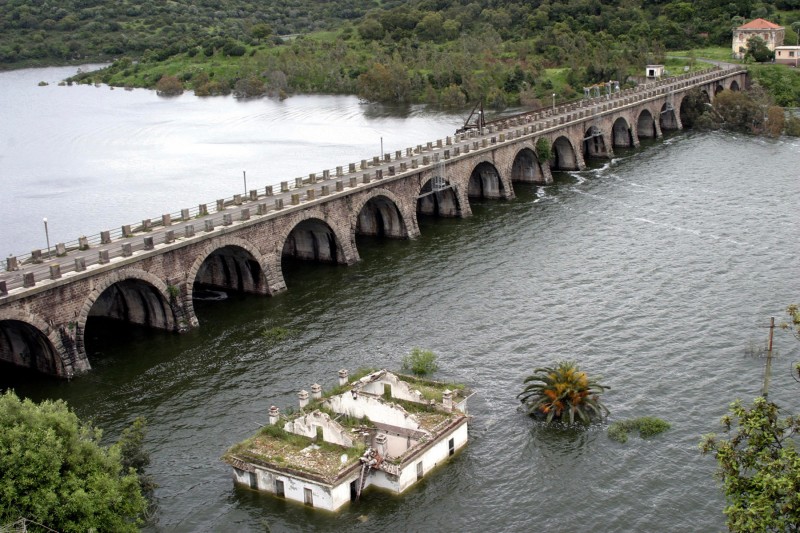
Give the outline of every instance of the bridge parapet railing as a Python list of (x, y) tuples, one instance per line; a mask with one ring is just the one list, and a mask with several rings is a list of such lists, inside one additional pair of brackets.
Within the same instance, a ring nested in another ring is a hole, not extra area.
[[(276, 207), (268, 202), (272, 196), (284, 195), (284, 199), (305, 201), (327, 193), (322, 186), (304, 196), (294, 191), (319, 183), (342, 181), (336, 187), (336, 191), (366, 183), (362, 171), (375, 168), (375, 178), (380, 179), (384, 174), (380, 166), (406, 159), (405, 163), (386, 169), (385, 175), (392, 175), (420, 165), (438, 161), (438, 153), (431, 156), (422, 155), (453, 146), (450, 151), (441, 155), (445, 158), (518, 137), (515, 133), (500, 133), (526, 123), (524, 131), (533, 133), (563, 123), (565, 119), (588, 116), (597, 113), (602, 109), (612, 109), (686, 86), (693, 80), (707, 81), (730, 74), (730, 70), (746, 70), (737, 66), (724, 69), (717, 67), (644, 84), (599, 97), (577, 99), (489, 122), (483, 136), (475, 130), (397, 151), (381, 154), (368, 159), (316, 173), (247, 191), (193, 207), (90, 235), (56, 245), (46, 253), (40, 250), (7, 259), (6, 270), (13, 270), (32, 265), (41, 265), (46, 261), (57, 262), (69, 271), (69, 262), (63, 258), (75, 251), (106, 247), (110, 259), (124, 254), (122, 245), (129, 244), (132, 251), (144, 249), (146, 237), (151, 236), (154, 244), (163, 244), (164, 234), (154, 231), (163, 227), (180, 224), (182, 228), (199, 219), (209, 219), (213, 225), (224, 221), (226, 212), (230, 215), (230, 207), (264, 204), (250, 214), (259, 216)], [(86, 265), (94, 264), (88, 254)], [(182, 236), (177, 232), (173, 237), (178, 240)], [(423, 156), (414, 162), (414, 155)], [(327, 195), (332, 190), (328, 184)], [(12, 258), (15, 268), (10, 268)]]

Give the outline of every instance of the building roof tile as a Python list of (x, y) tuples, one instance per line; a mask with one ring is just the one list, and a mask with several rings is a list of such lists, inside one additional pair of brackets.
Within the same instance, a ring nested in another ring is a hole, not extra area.
[(743, 25), (738, 27), (737, 29), (754, 29), (758, 30), (767, 29), (783, 29), (783, 27), (766, 20), (762, 18), (757, 18)]

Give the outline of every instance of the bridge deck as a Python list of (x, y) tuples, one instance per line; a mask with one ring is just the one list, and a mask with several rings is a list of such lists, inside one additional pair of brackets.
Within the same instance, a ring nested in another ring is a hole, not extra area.
[(160, 253), (164, 250), (209, 238), (242, 225), (256, 224), (268, 218), (279, 217), (315, 202), (326, 202), (385, 181), (409, 176), (444, 161), (453, 161), (482, 150), (493, 150), (504, 143), (551, 133), (565, 127), (661, 97), (676, 90), (708, 83), (746, 71), (738, 67), (730, 69), (716, 69), (665, 79), (597, 98), (585, 99), (493, 121), (480, 131), (471, 131), (401, 151), (350, 164), (346, 170), (342, 167), (316, 175), (253, 190), (249, 194), (216, 201), (215, 205), (202, 204), (197, 208), (163, 216), (101, 235), (67, 244), (59, 243), (49, 254), (38, 251), (22, 256), (6, 258), (6, 271), (0, 272), (0, 305), (45, 289), (48, 285), (90, 272), (95, 268), (113, 263), (120, 258)]

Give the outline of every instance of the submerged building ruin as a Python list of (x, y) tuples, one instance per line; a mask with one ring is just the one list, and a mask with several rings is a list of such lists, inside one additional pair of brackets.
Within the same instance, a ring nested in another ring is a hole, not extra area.
[(467, 400), (471, 393), (461, 385), (447, 384), (400, 375), (384, 370), (374, 371), (349, 383), (347, 370), (340, 370), (338, 387), (325, 396), (318, 384), (312, 385), (310, 399), (307, 391), (299, 391), (300, 411), (290, 416), (282, 416), (277, 407), (270, 407), (268, 424), (252, 437), (230, 448), (222, 459), (233, 467), (235, 483), (314, 507), (334, 511), (359, 498), (364, 489), (374, 486), (396, 493), (403, 492), (466, 445), (468, 438)]

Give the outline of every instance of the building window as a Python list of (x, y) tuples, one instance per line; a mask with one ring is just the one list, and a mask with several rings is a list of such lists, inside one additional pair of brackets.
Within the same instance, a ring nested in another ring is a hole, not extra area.
[(448, 442), (449, 450), (449, 454), (451, 457), (454, 453), (455, 449), (454, 442), (454, 438), (450, 438)]
[(258, 483), (257, 476), (255, 472), (249, 472), (249, 483), (250, 487), (254, 489), (258, 489)]
[(313, 507), (313, 494), (311, 489), (309, 488), (304, 488), (304, 501), (305, 505), (307, 505)]
[(423, 476), (423, 466), (422, 461), (421, 461), (417, 463), (417, 480), (421, 480)]
[(794, 51), (789, 51), (788, 56), (789, 57), (794, 57), (795, 54)]
[(284, 482), (281, 480), (276, 480), (275, 483), (275, 492), (276, 496), (284, 498), (285, 496)]

